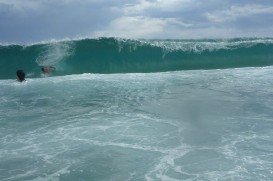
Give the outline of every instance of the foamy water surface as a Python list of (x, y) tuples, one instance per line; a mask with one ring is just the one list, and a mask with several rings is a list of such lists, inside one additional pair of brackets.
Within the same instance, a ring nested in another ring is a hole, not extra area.
[(176, 72), (137, 74), (88, 74), (28, 79), (25, 83), (20, 84), (13, 80), (0, 80), (0, 180), (169, 180), (273, 180), (273, 174), (273, 91), (273, 67), (266, 68), (252, 68), (217, 70), (180, 71)]

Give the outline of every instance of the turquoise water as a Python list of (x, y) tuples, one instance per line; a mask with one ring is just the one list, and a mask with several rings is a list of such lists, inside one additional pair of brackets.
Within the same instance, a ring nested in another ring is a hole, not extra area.
[[(273, 66), (219, 69), (199, 70), (187, 70), (147, 73), (111, 73), (105, 74), (89, 73), (55, 76), (62, 69), (66, 69), (65, 61), (56, 59), (58, 68), (53, 76), (41, 77), (39, 72), (28, 75), (27, 82), (21, 83), (16, 82), (13, 74), (1, 75), (0, 86), (0, 180), (117, 180), (243, 180), (273, 180), (273, 91)], [(266, 62), (273, 61), (268, 50)], [(259, 45), (271, 49), (271, 45)], [(66, 55), (75, 56), (75, 52)], [(1, 59), (1, 63), (8, 64)], [(10, 67), (16, 66), (11, 63)], [(201, 57), (200, 51), (197, 55)]]
[(213, 69), (248, 67), (257, 67), (273, 65), (273, 38), (268, 38), (260, 39), (256, 38), (248, 39), (231, 39), (177, 40), (135, 40), (107, 38), (101, 38), (97, 39), (88, 39), (46, 43), (39, 43), (31, 45), (10, 45), (0, 46), (0, 79), (10, 79), (14, 78), (14, 74), (17, 69), (23, 69), (28, 73), (28, 77), (41, 77), (41, 71), (40, 70), (42, 66), (54, 66), (57, 70), (54, 75), (69, 75), (87, 73), (101, 73), (105, 74), (118, 73), (143, 73), (188, 70)]

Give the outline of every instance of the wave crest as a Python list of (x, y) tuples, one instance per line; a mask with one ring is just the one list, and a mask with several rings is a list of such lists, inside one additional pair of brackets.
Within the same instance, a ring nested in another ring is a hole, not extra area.
[(59, 68), (55, 73), (55, 75), (78, 74), (85, 73), (123, 73), (146, 72), (155, 72), (198, 69), (213, 69), (242, 67), (265, 66), (273, 65), (273, 38), (259, 38), (217, 39), (187, 40), (138, 40), (114, 38), (98, 38), (96, 39), (91, 39), (71, 40), (38, 44), (26, 46), (18, 45), (14, 45), (0, 46), (0, 62), (1, 79), (10, 78), (14, 78), (14, 73), (18, 68), (26, 70), (33, 77), (40, 76), (40, 66), (54, 66)]

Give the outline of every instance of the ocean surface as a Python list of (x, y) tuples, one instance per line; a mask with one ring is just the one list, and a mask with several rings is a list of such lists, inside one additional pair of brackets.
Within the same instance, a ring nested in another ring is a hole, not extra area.
[[(39, 43), (28, 45), (0, 45), (0, 181), (27, 180), (41, 181), (50, 180), (71, 181), (80, 180), (123, 181), (162, 180), (166, 181), (189, 180), (273, 180), (273, 39), (267, 38), (210, 39), (194, 40), (136, 40), (109, 38), (100, 38)], [(15, 80), (16, 69), (25, 69), (27, 82), (20, 83)], [(40, 70), (42, 66), (53, 66), (57, 69), (49, 75), (42, 75)]]

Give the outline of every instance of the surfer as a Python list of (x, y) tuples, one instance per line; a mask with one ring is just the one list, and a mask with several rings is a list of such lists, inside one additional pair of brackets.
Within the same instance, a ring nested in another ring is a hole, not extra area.
[(17, 70), (16, 75), (17, 75), (17, 79), (20, 83), (21, 82), (25, 81), (25, 74), (23, 70)]
[(45, 66), (47, 67), (42, 67), (41, 70), (44, 74), (48, 74), (55, 70), (55, 67), (51, 66)]

